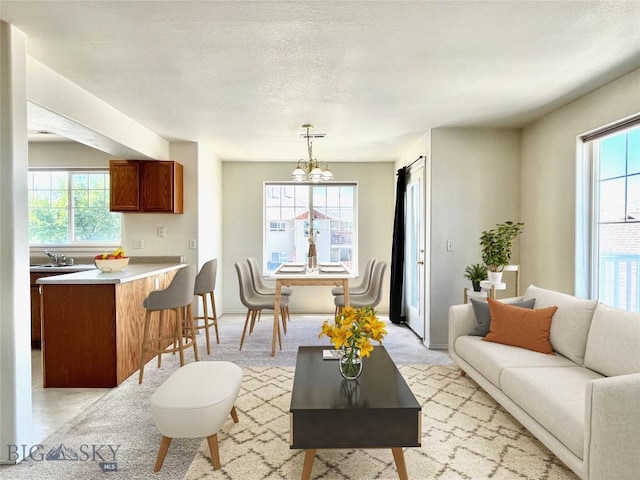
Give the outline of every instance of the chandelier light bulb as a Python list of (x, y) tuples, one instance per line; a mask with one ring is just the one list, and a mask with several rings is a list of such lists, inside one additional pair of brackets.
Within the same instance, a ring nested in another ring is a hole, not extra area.
[(299, 160), (296, 167), (293, 171), (291, 175), (292, 180), (298, 182), (310, 181), (316, 183), (323, 181), (328, 181), (334, 178), (333, 174), (329, 169), (327, 164), (324, 170), (320, 167), (318, 161), (313, 158), (311, 136), (309, 133), (310, 128), (314, 126), (310, 124), (305, 124), (301, 126), (306, 129), (306, 134), (301, 135), (307, 139), (308, 160)]

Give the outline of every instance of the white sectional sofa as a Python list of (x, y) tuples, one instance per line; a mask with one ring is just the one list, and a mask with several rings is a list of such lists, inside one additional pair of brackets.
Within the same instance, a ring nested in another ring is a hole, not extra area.
[(530, 285), (523, 297), (503, 301), (507, 303), (534, 298), (534, 309), (558, 306), (552, 318), (550, 340), (555, 354), (544, 354), (518, 347), (484, 341), (482, 337), (469, 335), (477, 325), (472, 304), (451, 306), (449, 312), (449, 355), (464, 371), (583, 480), (640, 480), (640, 315), (611, 308), (592, 300), (586, 300)]

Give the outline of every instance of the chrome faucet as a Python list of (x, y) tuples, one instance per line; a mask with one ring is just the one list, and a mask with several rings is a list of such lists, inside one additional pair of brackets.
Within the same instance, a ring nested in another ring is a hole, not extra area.
[(58, 266), (65, 265), (67, 264), (66, 256), (63, 254), (59, 254), (51, 252), (45, 250), (44, 253), (47, 256)]

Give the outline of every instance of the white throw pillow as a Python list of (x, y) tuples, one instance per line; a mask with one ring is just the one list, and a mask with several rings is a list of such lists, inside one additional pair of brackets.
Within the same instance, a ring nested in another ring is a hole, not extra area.
[(550, 332), (550, 341), (554, 350), (583, 367), (588, 334), (594, 311), (598, 303), (596, 300), (583, 299), (563, 293), (545, 289), (531, 285), (527, 289), (524, 295), (525, 299), (535, 298), (535, 308), (538, 309), (557, 305), (558, 309), (553, 316)]
[(589, 334), (585, 357), (585, 367), (607, 376), (611, 376), (640, 373), (640, 315), (625, 311), (616, 309), (600, 304), (595, 311)]

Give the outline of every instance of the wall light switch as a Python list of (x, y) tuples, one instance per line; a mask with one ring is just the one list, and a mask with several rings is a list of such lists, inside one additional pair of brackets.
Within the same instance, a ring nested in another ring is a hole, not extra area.
[(446, 250), (450, 252), (454, 251), (454, 246), (455, 248), (454, 241), (452, 240), (447, 240), (446, 243)]
[(135, 239), (133, 242), (133, 248), (136, 249), (140, 249), (144, 248), (144, 243), (142, 239)]
[(197, 247), (197, 243), (196, 239), (190, 239), (189, 242), (189, 248), (192, 249), (196, 249)]
[(157, 236), (160, 237), (165, 237), (166, 232), (164, 226), (160, 226), (158, 227), (157, 228)]

